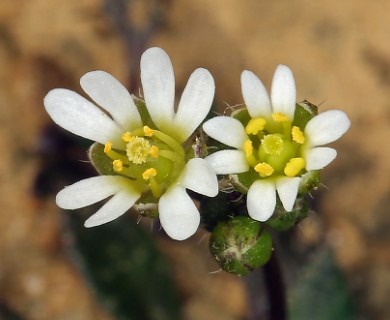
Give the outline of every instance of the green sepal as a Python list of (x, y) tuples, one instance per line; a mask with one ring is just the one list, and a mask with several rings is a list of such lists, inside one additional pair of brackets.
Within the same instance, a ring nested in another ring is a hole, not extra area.
[(294, 115), (294, 119), (292, 123), (293, 126), (298, 126), (303, 131), (305, 127), (309, 120), (310, 120), (315, 116), (318, 114), (318, 107), (311, 103), (306, 100), (296, 104), (296, 107)]
[(279, 201), (277, 205), (274, 213), (270, 219), (265, 223), (270, 227), (278, 231), (285, 231), (293, 227), (297, 224), (302, 220), (308, 216), (309, 209), (307, 201), (304, 197), (301, 197), (296, 200), (292, 211), (288, 212), (287, 213)]
[(104, 145), (103, 145), (99, 143), (95, 143), (93, 144), (92, 144), (88, 151), (88, 156), (92, 164), (96, 170), (100, 175), (116, 175), (118, 174), (114, 171), (112, 163), (112, 159), (107, 156), (104, 152)]
[(245, 108), (238, 109), (232, 112), (231, 117), (232, 117), (238, 120), (242, 123), (244, 127), (247, 125), (251, 118), (247, 109), (247, 108), (243, 107)]
[(154, 124), (146, 107), (144, 100), (137, 98), (133, 96), (135, 104), (136, 104), (138, 111), (141, 117), (142, 123), (144, 126), (148, 126), (151, 128), (156, 128), (155, 124)]
[(231, 178), (232, 183), (236, 188), (238, 190), (243, 193), (247, 193), (250, 187), (255, 181), (259, 179), (259, 174), (256, 172), (254, 170), (251, 166), (248, 171), (236, 175), (232, 175)]
[(210, 251), (214, 256), (222, 269), (228, 272), (239, 276), (243, 276), (267, 263), (271, 256), (272, 250), (272, 240), (270, 235), (263, 227), (261, 223), (245, 216), (238, 216), (224, 222), (220, 222), (216, 227), (211, 235), (209, 245)]
[(298, 193), (301, 194), (308, 194), (310, 191), (315, 190), (319, 187), (320, 183), (320, 170), (317, 170), (313, 171), (309, 171), (302, 175), (301, 177), (301, 181), (299, 187)]

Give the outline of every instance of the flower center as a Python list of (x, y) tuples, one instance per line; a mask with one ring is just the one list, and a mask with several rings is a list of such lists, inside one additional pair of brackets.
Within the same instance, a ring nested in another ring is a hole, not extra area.
[(113, 149), (111, 140), (105, 143), (104, 152), (112, 161), (112, 167), (114, 171), (133, 180), (133, 184), (142, 192), (150, 191), (155, 198), (159, 198), (173, 181), (178, 177), (185, 165), (185, 153), (180, 143), (168, 135), (160, 131), (152, 129), (146, 126), (130, 132), (126, 132), (121, 136), (125, 146), (120, 149)]
[(306, 164), (302, 154), (302, 146), (305, 141), (305, 136), (301, 129), (297, 126), (293, 126), (291, 121), (284, 113), (273, 113), (271, 119), (273, 120), (267, 120), (263, 118), (252, 118), (244, 128), (250, 139), (244, 142), (243, 148), (248, 163), (261, 178), (265, 178), (278, 175), (284, 175), (290, 177), (298, 176), (303, 173)]
[(283, 150), (284, 146), (283, 140), (281, 136), (278, 134), (267, 134), (261, 141), (262, 146), (267, 154), (274, 155), (280, 155)]
[(130, 140), (127, 144), (126, 149), (126, 153), (128, 157), (129, 161), (135, 164), (141, 164), (145, 163), (149, 155), (151, 149), (151, 145), (148, 140), (142, 137), (134, 137), (134, 138)]

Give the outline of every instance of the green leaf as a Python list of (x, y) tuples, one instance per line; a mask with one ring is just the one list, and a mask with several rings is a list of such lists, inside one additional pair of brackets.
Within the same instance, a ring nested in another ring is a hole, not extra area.
[(329, 248), (325, 247), (318, 253), (307, 267), (303, 269), (301, 277), (297, 279), (295, 286), (289, 291), (289, 319), (294, 320), (310, 320), (314, 319), (319, 320), (349, 320), (356, 319), (356, 311), (346, 282), (340, 271), (336, 265)]
[[(180, 319), (180, 306), (174, 284), (172, 280), (169, 268), (164, 258), (157, 248), (150, 234), (144, 230), (129, 218), (124, 216), (114, 222), (94, 228), (88, 229), (84, 228), (82, 223), (84, 219), (77, 215), (72, 215), (71, 223), (75, 238), (75, 248), (78, 252), (82, 262), (82, 269), (96, 290), (98, 296), (106, 307), (114, 313), (117, 319), (130, 319), (163, 320)], [(91, 211), (87, 207), (86, 211)]]

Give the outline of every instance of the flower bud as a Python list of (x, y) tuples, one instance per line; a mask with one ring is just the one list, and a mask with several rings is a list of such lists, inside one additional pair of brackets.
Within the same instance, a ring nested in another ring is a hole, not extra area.
[(263, 228), (261, 223), (245, 216), (234, 217), (226, 222), (220, 222), (214, 230), (211, 236), (209, 246), (211, 252), (214, 256), (223, 270), (241, 276), (245, 275), (257, 268), (265, 264), (270, 258), (272, 250), (272, 240), (270, 234)]

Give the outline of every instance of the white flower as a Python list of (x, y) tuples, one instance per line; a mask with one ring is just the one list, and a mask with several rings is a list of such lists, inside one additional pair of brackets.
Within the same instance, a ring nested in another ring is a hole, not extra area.
[(244, 71), (241, 76), (242, 92), (245, 104), (250, 118), (243, 126), (242, 122), (232, 117), (222, 116), (207, 121), (203, 126), (204, 131), (211, 137), (235, 149), (218, 151), (210, 155), (206, 158), (217, 174), (236, 174), (249, 173), (239, 179), (250, 181), (247, 192), (247, 207), (249, 215), (254, 219), (260, 221), (267, 221), (273, 213), (276, 205), (276, 192), (286, 212), (292, 210), (297, 196), (302, 174), (309, 171), (322, 169), (330, 163), (336, 156), (336, 149), (321, 146), (339, 139), (350, 127), (350, 121), (344, 112), (337, 110), (327, 111), (312, 118), (305, 127), (301, 128), (293, 123), (296, 106), (296, 92), (294, 79), (291, 71), (287, 66), (279, 65), (274, 74), (270, 99), (264, 86), (257, 76), (249, 71)]
[(85, 227), (94, 227), (114, 220), (140, 201), (151, 199), (158, 203), (158, 209), (161, 225), (170, 237), (180, 240), (186, 239), (195, 233), (200, 223), (200, 216), (197, 208), (186, 192), (186, 188), (207, 196), (217, 196), (218, 186), (216, 175), (205, 159), (194, 158), (187, 161), (182, 143), (186, 141), (209, 113), (215, 90), (214, 81), (211, 75), (206, 69), (200, 68), (194, 71), (190, 77), (183, 93), (176, 114), (174, 110), (175, 83), (172, 63), (165, 51), (159, 48), (150, 48), (141, 57), (141, 78), (145, 102), (150, 118), (147, 124), (143, 122), (140, 112), (128, 91), (111, 75), (102, 71), (89, 72), (82, 77), (80, 81), (82, 88), (97, 105), (92, 103), (75, 92), (65, 89), (55, 89), (49, 92), (43, 101), (47, 112), (58, 125), (75, 134), (104, 145), (104, 152), (117, 174), (97, 176), (77, 182), (59, 192), (56, 199), (57, 204), (64, 209), (75, 209), (87, 206), (107, 198), (111, 197), (102, 207), (85, 222)]

